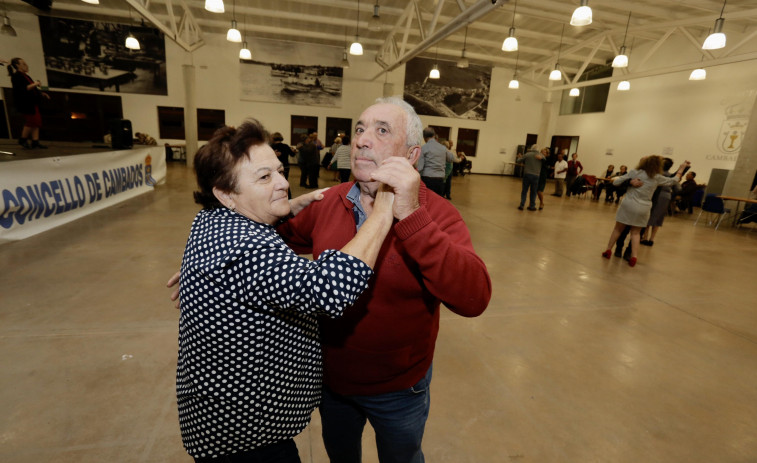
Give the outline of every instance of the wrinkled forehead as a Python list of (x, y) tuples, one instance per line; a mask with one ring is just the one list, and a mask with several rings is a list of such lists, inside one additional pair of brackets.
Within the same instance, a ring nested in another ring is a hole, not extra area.
[(392, 129), (395, 134), (398, 129), (405, 131), (405, 112), (398, 106), (391, 104), (382, 103), (376, 104), (369, 107), (363, 112), (358, 120), (358, 124), (365, 126), (374, 125), (380, 125), (387, 126)]

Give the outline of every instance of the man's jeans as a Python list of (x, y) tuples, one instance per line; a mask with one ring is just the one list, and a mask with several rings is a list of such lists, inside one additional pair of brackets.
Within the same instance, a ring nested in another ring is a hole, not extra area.
[(522, 181), (522, 189), (520, 206), (523, 207), (525, 203), (527, 193), (530, 187), (529, 198), (529, 207), (534, 209), (536, 200), (539, 175), (535, 174), (525, 174)]
[(323, 439), (331, 463), (360, 463), (362, 455), (361, 440), (367, 418), (375, 432), (378, 455), (380, 463), (421, 463), (425, 462), (421, 447), (422, 440), (430, 406), (430, 384), (432, 371), (430, 367), (425, 377), (412, 387), (401, 391), (369, 396), (342, 396), (325, 388), (320, 409)]

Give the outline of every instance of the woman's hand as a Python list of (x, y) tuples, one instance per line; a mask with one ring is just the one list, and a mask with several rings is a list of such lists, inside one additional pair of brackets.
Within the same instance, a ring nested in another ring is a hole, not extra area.
[(391, 188), (386, 185), (381, 184), (378, 190), (372, 206), (373, 208), (371, 214), (384, 215), (391, 221), (393, 220), (394, 193)]
[(290, 205), (290, 211), (293, 216), (295, 216), (303, 210), (313, 202), (322, 200), (324, 197), (323, 193), (329, 188), (323, 188), (302, 195), (289, 201)]
[(176, 286), (170, 297), (171, 301), (175, 301), (175, 308), (178, 309), (180, 308), (179, 293), (179, 287), (178, 285), (180, 277), (180, 272), (176, 272), (168, 281), (165, 286), (169, 288)]

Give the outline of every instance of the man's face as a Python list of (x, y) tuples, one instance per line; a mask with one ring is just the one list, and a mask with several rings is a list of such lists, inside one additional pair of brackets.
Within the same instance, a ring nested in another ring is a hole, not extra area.
[(356, 125), (354, 137), (352, 143), (351, 162), (352, 172), (358, 182), (371, 182), (370, 174), (380, 166), (383, 160), (393, 156), (407, 157), (410, 152), (410, 148), (406, 146), (406, 128), (405, 113), (400, 107), (390, 104), (376, 104), (366, 109), (361, 115)]
[(557, 159), (558, 161), (562, 161), (563, 159), (563, 155), (562, 153), (558, 153), (557, 155)]
[(689, 180), (693, 180), (694, 178), (694, 177), (691, 173), (687, 173), (686, 175), (686, 179)]

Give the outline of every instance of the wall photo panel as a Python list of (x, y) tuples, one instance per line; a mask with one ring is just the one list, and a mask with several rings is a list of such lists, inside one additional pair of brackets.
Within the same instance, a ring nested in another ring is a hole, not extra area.
[[(48, 83), (50, 87), (56, 88), (161, 95), (167, 95), (165, 39), (158, 29), (140, 26), (39, 16), (42, 43)], [(140, 43), (140, 50), (133, 50), (125, 47), (125, 40), (129, 33), (133, 34)]]
[(240, 60), (241, 100), (312, 106), (342, 107), (342, 88), (343, 70), (340, 66), (342, 55), (342, 49), (314, 44), (281, 41), (254, 38), (247, 41), (252, 54), (252, 60)]
[[(491, 81), (492, 68), (483, 66), (471, 65), (467, 68), (458, 68), (454, 62), (444, 61), (422, 58), (414, 58), (406, 64), (404, 91), (404, 99), (411, 104), (419, 115), (423, 115), (485, 121), (487, 114)], [(429, 78), (429, 73), (434, 64), (438, 64), (441, 76), (438, 80)]]

